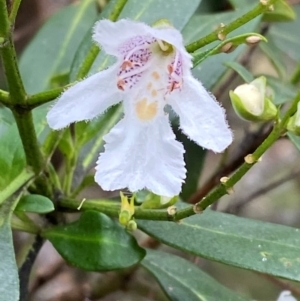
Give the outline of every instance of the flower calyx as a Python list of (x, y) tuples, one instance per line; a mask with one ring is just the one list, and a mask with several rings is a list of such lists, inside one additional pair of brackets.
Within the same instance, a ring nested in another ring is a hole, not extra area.
[(288, 122), (287, 126), (287, 130), (294, 134), (298, 136), (300, 136), (300, 103), (298, 103), (297, 108), (297, 110), (295, 114), (291, 116)]
[(177, 202), (179, 198), (178, 196), (170, 197), (162, 196), (152, 193), (148, 193), (144, 198), (141, 208), (146, 209), (164, 209), (169, 207), (173, 205)]
[[(119, 220), (120, 224), (129, 228), (134, 228), (131, 221), (135, 221), (133, 219), (134, 211), (135, 213), (134, 202), (134, 194), (130, 199), (129, 197), (124, 195), (123, 192), (120, 192), (121, 202), (121, 209), (119, 215)], [(136, 229), (136, 224), (135, 227)]]
[(234, 91), (230, 91), (230, 96), (233, 107), (238, 116), (245, 120), (250, 121), (267, 121), (276, 119), (278, 112), (277, 108), (273, 103), (266, 95), (266, 78), (262, 76), (257, 78), (248, 84), (248, 83), (238, 86)]

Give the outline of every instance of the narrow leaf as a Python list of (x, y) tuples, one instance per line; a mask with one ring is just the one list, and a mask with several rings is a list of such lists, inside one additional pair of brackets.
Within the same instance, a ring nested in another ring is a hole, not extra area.
[(4, 202), (0, 208), (0, 253), (3, 258), (0, 265), (0, 291), (1, 299), (7, 301), (19, 301), (19, 284), (18, 271), (16, 263), (11, 230), (10, 223), (11, 216), (15, 205), (16, 201), (11, 199), (11, 200)]
[(183, 300), (194, 301), (218, 301), (222, 300), (239, 301), (243, 301), (250, 300), (237, 295), (221, 285), (210, 276), (203, 272), (192, 263), (180, 257), (159, 251), (147, 250), (147, 254), (141, 264), (155, 277), (168, 297), (173, 301), (179, 301)]
[(299, 230), (294, 228), (238, 217), (231, 215), (207, 210), (202, 214), (191, 217), (184, 220), (179, 224), (168, 222), (163, 222), (139, 221), (139, 226), (143, 231), (165, 243), (181, 250), (216, 261), (246, 269), (252, 270), (288, 279), (300, 281), (300, 247)]
[(254, 76), (243, 66), (237, 62), (226, 62), (224, 65), (230, 68), (239, 74), (242, 79), (247, 83), (249, 83), (254, 80)]

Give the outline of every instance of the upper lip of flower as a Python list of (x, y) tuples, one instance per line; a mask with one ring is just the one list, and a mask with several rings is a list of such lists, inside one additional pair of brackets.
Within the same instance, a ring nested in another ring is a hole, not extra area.
[(47, 115), (48, 122), (51, 127), (56, 129), (61, 128), (75, 121), (89, 120), (104, 112), (107, 108), (123, 100), (125, 116), (104, 138), (106, 142), (104, 153), (99, 157), (95, 179), (105, 190), (113, 190), (127, 187), (132, 191), (146, 188), (157, 194), (171, 197), (179, 193), (185, 176), (185, 171), (183, 157), (184, 150), (182, 144), (175, 140), (168, 118), (163, 108), (168, 103), (179, 117), (181, 130), (191, 139), (200, 145), (218, 152), (222, 151), (232, 142), (232, 134), (226, 122), (224, 111), (215, 100), (191, 74), (191, 57), (184, 48), (181, 35), (175, 28), (151, 28), (145, 24), (126, 20), (121, 20), (115, 23), (107, 20), (101, 20), (95, 24), (93, 39), (98, 42), (107, 53), (117, 57), (117, 62), (108, 69), (95, 74), (80, 82), (64, 92)]

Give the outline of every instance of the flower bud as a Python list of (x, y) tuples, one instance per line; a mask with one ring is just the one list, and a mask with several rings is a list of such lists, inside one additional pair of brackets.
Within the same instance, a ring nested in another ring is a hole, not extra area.
[(141, 208), (146, 209), (160, 209), (167, 208), (170, 206), (174, 205), (178, 200), (179, 199), (178, 196), (171, 197), (161, 196), (157, 195), (153, 193), (148, 193), (143, 202), (141, 206)]
[(230, 91), (230, 96), (234, 110), (241, 118), (250, 121), (266, 121), (271, 120), (276, 118), (277, 114), (277, 109), (270, 99), (266, 98), (266, 78), (262, 76), (247, 84), (244, 84), (237, 87), (234, 91)]
[(287, 130), (299, 136), (300, 136), (300, 103), (298, 103), (297, 108), (297, 109), (296, 113), (292, 116), (290, 118), (287, 125)]
[(126, 229), (131, 232), (135, 231), (137, 228), (137, 224), (133, 219), (131, 220), (127, 223)]
[(135, 209), (134, 206), (134, 196), (131, 197), (130, 201), (129, 201), (127, 196), (126, 196), (121, 192), (120, 191), (121, 203), (121, 210), (119, 216), (119, 221), (123, 226), (127, 226), (127, 225), (133, 217)]

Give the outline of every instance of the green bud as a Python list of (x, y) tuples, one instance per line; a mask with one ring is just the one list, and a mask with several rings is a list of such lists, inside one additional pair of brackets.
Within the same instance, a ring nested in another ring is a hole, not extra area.
[(290, 118), (287, 125), (287, 130), (299, 136), (300, 136), (300, 103), (298, 103), (297, 108), (297, 109), (296, 113), (292, 116)]
[(129, 200), (127, 196), (126, 196), (121, 192), (120, 191), (121, 203), (121, 208), (119, 216), (119, 221), (122, 225), (126, 226), (131, 219), (134, 214), (135, 210), (134, 205), (134, 195), (132, 196), (130, 200)]
[(141, 208), (146, 209), (159, 209), (168, 208), (168, 207), (173, 205), (174, 204), (178, 201), (178, 196), (175, 196), (171, 198), (170, 197), (160, 196), (153, 193), (149, 193), (145, 198), (143, 204), (142, 202)]
[(126, 226), (128, 225), (129, 221), (130, 221), (132, 216), (131, 215), (128, 211), (124, 211), (124, 210), (120, 212), (119, 217), (119, 221), (121, 225)]
[(157, 28), (171, 28), (173, 27), (171, 23), (168, 19), (162, 18), (164, 19), (160, 19), (154, 22), (152, 26), (152, 27)]
[(136, 230), (137, 228), (137, 224), (133, 219), (131, 220), (127, 223), (126, 230), (127, 228), (127, 230), (132, 232)]
[(276, 118), (277, 114), (277, 109), (270, 99), (266, 97), (266, 78), (262, 76), (247, 84), (244, 84), (237, 87), (234, 91), (230, 91), (230, 96), (233, 107), (238, 116), (248, 121), (266, 121), (271, 120)]

